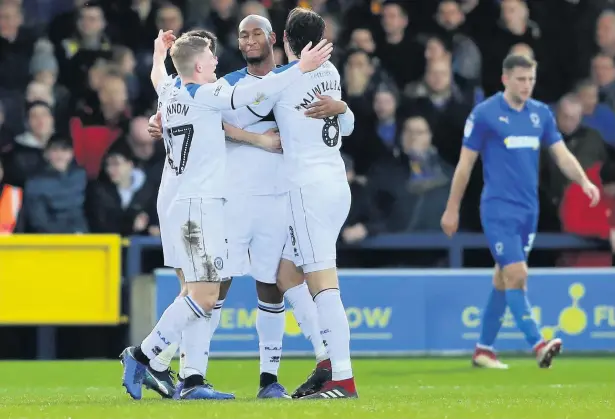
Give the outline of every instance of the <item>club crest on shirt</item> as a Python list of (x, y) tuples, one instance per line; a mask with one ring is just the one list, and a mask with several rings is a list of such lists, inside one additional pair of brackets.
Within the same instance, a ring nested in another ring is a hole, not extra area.
[(538, 128), (540, 125), (540, 119), (537, 113), (531, 113), (530, 115), (530, 119), (534, 128)]

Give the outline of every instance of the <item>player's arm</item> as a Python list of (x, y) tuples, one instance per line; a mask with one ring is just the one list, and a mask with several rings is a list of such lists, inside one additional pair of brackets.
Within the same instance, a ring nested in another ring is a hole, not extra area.
[(249, 145), (264, 149), (268, 151), (278, 152), (281, 151), (281, 146), (279, 134), (273, 130), (270, 130), (265, 133), (261, 134), (252, 133), (241, 129), (227, 123), (224, 123), (225, 139), (230, 142)]
[(483, 147), (485, 137), (486, 125), (481, 114), (476, 110), (467, 119), (464, 129), (463, 145), (461, 151), (459, 161), (456, 167), (453, 177), (447, 205), (441, 221), (441, 225), (444, 232), (449, 236), (455, 234), (458, 228), (459, 220), (459, 210), (473, 169), (479, 154)]
[(235, 109), (259, 103), (266, 99), (276, 96), (299, 79), (302, 74), (314, 70), (331, 57), (332, 45), (323, 40), (316, 46), (310, 49), (311, 42), (303, 49), (300, 60), (275, 70), (256, 82), (246, 85), (236, 85), (232, 88), (225, 82), (218, 82), (204, 89), (198, 89), (197, 100), (214, 109), (222, 110)]
[(166, 71), (165, 62), (167, 56), (167, 52), (175, 39), (172, 31), (163, 32), (161, 29), (154, 43), (154, 48), (152, 69), (150, 74), (153, 87), (158, 90), (159, 85), (168, 75)]
[(565, 144), (560, 133), (557, 128), (554, 118), (549, 110), (545, 124), (544, 134), (541, 140), (542, 144), (548, 147), (550, 153), (556, 164), (568, 179), (580, 185), (585, 193), (591, 200), (591, 206), (595, 206), (600, 201), (600, 195), (599, 191), (588, 178), (584, 170), (579, 162), (569, 150)]
[(306, 116), (317, 119), (322, 119), (337, 116), (342, 137), (351, 135), (354, 129), (355, 119), (354, 113), (351, 111), (346, 102), (340, 100), (336, 100), (329, 96), (318, 94), (315, 95), (319, 100), (309, 104), (305, 113)]

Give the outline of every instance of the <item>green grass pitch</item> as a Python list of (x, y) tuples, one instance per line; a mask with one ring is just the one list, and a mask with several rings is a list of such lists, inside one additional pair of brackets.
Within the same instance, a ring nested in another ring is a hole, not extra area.
[[(258, 360), (211, 360), (209, 378), (221, 391), (235, 391), (238, 400), (221, 402), (196, 401), (182, 402), (160, 399), (148, 390), (143, 401), (132, 401), (120, 385), (121, 367), (118, 361), (44, 362), (0, 362), (0, 419), (172, 419), (257, 418), (261, 419), (302, 418), (465, 419), (496, 418), (535, 419), (615, 419), (615, 358), (568, 358), (564, 355), (556, 360), (551, 370), (540, 370), (531, 358), (502, 359), (510, 364), (511, 370), (477, 370), (470, 367), (467, 358), (361, 359), (354, 360), (354, 367), (360, 396), (359, 400), (334, 400), (312, 401), (290, 400), (256, 400)], [(312, 361), (287, 359), (282, 362), (280, 379), (290, 392), (301, 382), (314, 365)]]

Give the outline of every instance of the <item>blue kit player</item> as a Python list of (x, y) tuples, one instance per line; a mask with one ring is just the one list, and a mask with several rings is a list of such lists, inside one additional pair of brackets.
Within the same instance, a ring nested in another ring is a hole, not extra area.
[(590, 198), (592, 206), (597, 204), (600, 198), (598, 189), (590, 182), (576, 159), (567, 149), (557, 128), (552, 113), (546, 105), (531, 98), (536, 79), (536, 62), (523, 55), (511, 55), (504, 59), (502, 81), (506, 89), (476, 106), (466, 122), (462, 150), (452, 183), (449, 199), (441, 221), (443, 231), (450, 237), (458, 230), (460, 205), (473, 167), (479, 154), (483, 158), (484, 186), (481, 199), (480, 212), (483, 229), (496, 263), (492, 290), (483, 314), (481, 335), (473, 357), (473, 365), (482, 367), (506, 369), (506, 365), (498, 361), (493, 346), (501, 325), (501, 320), (508, 305), (517, 325), (536, 355), (538, 365), (543, 368), (549, 368), (553, 358), (561, 352), (562, 339), (543, 340), (526, 294), (528, 273), (527, 258), (536, 234), (539, 208), (538, 197), (538, 171), (540, 148), (547, 148), (562, 172), (571, 180), (579, 184)]

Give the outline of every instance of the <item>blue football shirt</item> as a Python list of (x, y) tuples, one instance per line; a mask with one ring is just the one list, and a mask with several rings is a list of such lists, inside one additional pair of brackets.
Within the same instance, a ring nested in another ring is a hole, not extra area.
[(483, 162), (484, 184), (481, 200), (481, 207), (510, 204), (534, 212), (538, 213), (538, 176), (540, 147), (549, 147), (563, 139), (557, 128), (553, 115), (546, 104), (532, 99), (528, 100), (522, 110), (515, 110), (506, 102), (502, 93), (498, 93), (475, 107), (465, 123), (463, 146), (480, 153)]

